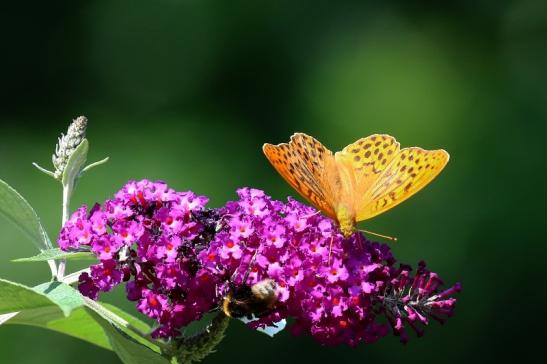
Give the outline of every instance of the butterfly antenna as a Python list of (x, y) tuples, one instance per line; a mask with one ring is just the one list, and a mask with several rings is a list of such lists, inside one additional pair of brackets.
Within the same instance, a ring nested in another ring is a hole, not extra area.
[(398, 240), (396, 237), (393, 237), (385, 235), (380, 234), (366, 230), (362, 229), (359, 229), (359, 231), (369, 234), (377, 236), (395, 242)]

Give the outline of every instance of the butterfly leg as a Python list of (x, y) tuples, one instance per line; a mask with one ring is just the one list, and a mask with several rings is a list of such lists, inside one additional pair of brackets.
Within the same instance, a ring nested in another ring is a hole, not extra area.
[(333, 244), (334, 238), (334, 236), (332, 236), (330, 242), (329, 247), (328, 264), (330, 266), (332, 251)]
[(357, 238), (360, 250), (364, 250), (364, 248), (363, 235), (359, 232), (357, 232)]

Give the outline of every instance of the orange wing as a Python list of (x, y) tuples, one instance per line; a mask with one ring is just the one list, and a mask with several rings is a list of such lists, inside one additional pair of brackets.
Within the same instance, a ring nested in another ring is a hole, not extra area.
[(342, 151), (335, 153), (335, 159), (338, 164), (342, 166), (340, 174), (344, 174), (344, 180), (348, 181), (351, 186), (347, 188), (352, 192), (341, 196), (340, 200), (348, 207), (353, 206), (354, 212), (355, 213), (364, 195), (370, 187), (389, 164), (399, 151), (400, 146), (394, 137), (384, 134), (375, 134), (362, 138), (347, 146)]
[(412, 196), (432, 181), (438, 175), (448, 162), (449, 158), (449, 154), (443, 150), (437, 150), (429, 151), (416, 147), (401, 150), (377, 178), (360, 201), (356, 219), (358, 221), (369, 219), (390, 209)]
[(328, 182), (333, 174), (337, 174), (337, 170), (332, 152), (326, 148), (318, 141), (312, 137), (302, 133), (296, 133), (291, 138), (290, 143), (283, 143), (276, 145), (268, 144), (264, 144), (263, 150), (267, 158), (284, 179), (309, 202), (330, 217), (335, 219), (333, 188)]

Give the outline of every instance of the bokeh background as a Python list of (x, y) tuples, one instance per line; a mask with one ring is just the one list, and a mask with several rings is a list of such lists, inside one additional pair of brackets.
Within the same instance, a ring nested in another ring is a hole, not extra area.
[[(79, 185), (71, 208), (107, 199), (129, 179), (162, 179), (178, 190), (190, 189), (209, 196), (214, 207), (234, 198), (238, 186), (255, 186), (280, 199), (294, 193), (269, 165), (260, 151), (263, 142), (283, 142), (296, 130), (312, 134), (334, 151), (363, 136), (379, 131), (396, 136), (403, 146), (442, 147), (451, 153), (451, 162), (439, 178), (416, 197), (361, 226), (400, 238), (393, 248), (398, 260), (415, 265), (422, 258), (449, 283), (463, 282), (456, 315), (444, 326), (432, 323), (423, 337), (403, 346), (392, 336), (370, 346), (325, 348), (306, 337), (294, 337), (285, 331), (273, 340), (234, 321), (225, 339), (205, 363), (271, 363), (288, 362), (453, 363), (519, 361), (538, 353), (545, 343), (546, 274), (545, 199), (547, 116), (547, 2), (537, 0), (505, 1), (253, 1), (172, 0), (140, 1), (107, 1), (11, 2), (2, 5), (1, 40), (0, 177), (18, 189), (35, 207), (53, 238), (60, 228), (60, 186), (31, 167), (33, 160), (47, 166), (57, 137), (74, 117), (83, 114), (89, 117), (90, 161), (110, 156), (111, 162), (90, 172)], [(59, 334), (32, 327), (0, 326), (0, 363), (118, 363), (115, 354)], [(46, 264), (14, 264), (9, 260), (37, 253), (15, 227), (0, 219), (0, 277), (37, 285), (49, 276)], [(119, 290), (105, 299), (131, 308)]]

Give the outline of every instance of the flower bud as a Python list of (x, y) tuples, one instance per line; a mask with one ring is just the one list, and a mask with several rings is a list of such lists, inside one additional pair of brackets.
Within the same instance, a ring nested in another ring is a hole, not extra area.
[(74, 151), (84, 139), (88, 120), (85, 116), (79, 116), (69, 125), (66, 135), (62, 134), (61, 135), (56, 146), (55, 152), (52, 156), (52, 161), (55, 168), (54, 177), (60, 180), (70, 157)]

